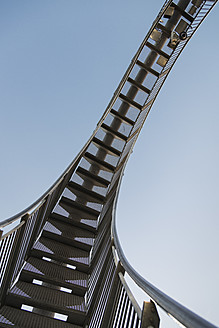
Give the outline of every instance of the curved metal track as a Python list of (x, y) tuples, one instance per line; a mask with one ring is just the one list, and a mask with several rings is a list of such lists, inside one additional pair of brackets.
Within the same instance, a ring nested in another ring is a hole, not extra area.
[[(174, 1), (170, 0), (165, 2), (147, 35), (139, 48), (93, 134), (79, 154), (52, 187), (37, 201), (19, 214), (1, 223), (2, 234), (1, 239), (1, 261), (0, 296), (2, 308), (0, 312), (0, 326), (7, 327), (12, 323), (23, 327), (75, 327), (144, 327), (140, 309), (124, 279), (125, 272), (165, 311), (187, 327), (214, 327), (214, 326), (171, 299), (149, 283), (132, 268), (125, 258), (117, 235), (115, 221), (115, 208), (122, 175), (129, 156), (150, 110), (165, 80), (178, 57), (198, 27), (216, 3), (216, 0), (184, 0)], [(53, 320), (60, 313), (68, 321)], [(24, 306), (31, 306), (31, 312), (24, 311)], [(11, 223), (16, 226), (10, 230)], [(112, 222), (112, 233), (110, 228)]]

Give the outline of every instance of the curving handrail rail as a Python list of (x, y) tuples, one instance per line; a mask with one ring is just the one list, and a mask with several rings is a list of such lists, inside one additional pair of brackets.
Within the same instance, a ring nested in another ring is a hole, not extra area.
[[(122, 249), (118, 236), (116, 228), (116, 216), (115, 212), (121, 181), (126, 164), (145, 120), (164, 82), (176, 60), (191, 37), (211, 9), (216, 4), (217, 0), (204, 0), (194, 20), (186, 30), (188, 36), (186, 40), (181, 40), (163, 67), (155, 84), (147, 98), (144, 104), (141, 112), (137, 118), (131, 132), (129, 139), (133, 143), (130, 148), (127, 147), (128, 151), (123, 151), (124, 156), (120, 158), (119, 167), (119, 178), (113, 186), (112, 193), (109, 191), (110, 196), (108, 199), (108, 207), (112, 204), (111, 199), (113, 202), (112, 225), (111, 235), (120, 261), (125, 270), (141, 289), (145, 291), (162, 309), (184, 325), (190, 328), (213, 328), (215, 326), (203, 319), (162, 292), (137, 273), (127, 260)], [(126, 82), (130, 73), (137, 61), (139, 55), (151, 34), (161, 18), (165, 11), (174, 2), (171, 0), (167, 0), (164, 4), (148, 33), (131, 62), (126, 72), (102, 117), (98, 123), (96, 128), (92, 135), (80, 152), (59, 178), (38, 200), (21, 212), (14, 216), (1, 222), (0, 228), (11, 224), (20, 219), (23, 219), (19, 225), (1, 238), (2, 240), (11, 234), (11, 239), (14, 238), (13, 233), (15, 230), (25, 226), (28, 219), (31, 226), (31, 220), (36, 220), (34, 214), (38, 215), (38, 211), (43, 208), (43, 205), (49, 203), (48, 198), (53, 196), (53, 191), (57, 196), (59, 193), (59, 187), (65, 182), (65, 178), (73, 171), (86, 151), (96, 133), (107, 116)], [(205, 9), (204, 7), (206, 3), (210, 3), (210, 7)], [(17, 242), (19, 245), (22, 234), (21, 232)], [(19, 268), (18, 264), (14, 274), (15, 275)], [(40, 227), (36, 226), (36, 231), (39, 231)], [(163, 25), (164, 32), (168, 32)], [(161, 56), (163, 52), (159, 49)], [(180, 3), (185, 0), (179, 0)]]
[[(118, 186), (116, 198), (114, 202), (113, 209), (111, 231), (112, 239), (118, 255), (118, 257), (122, 265), (126, 272), (133, 280), (146, 294), (150, 296), (153, 301), (165, 311), (165, 312), (173, 317), (179, 322), (188, 328), (217, 328), (217, 327), (193, 312), (173, 299), (153, 285), (149, 282), (136, 271), (131, 265), (127, 259), (123, 251), (118, 235), (116, 227), (116, 209), (118, 198), (119, 190)], [(121, 185), (122, 177), (121, 175), (119, 186)]]
[(6, 227), (5, 226), (13, 223), (25, 215), (30, 213), (31, 212), (35, 212), (37, 208), (43, 204), (46, 200), (46, 199), (59, 185), (64, 179), (65, 177), (71, 169), (72, 167), (78, 160), (87, 147), (90, 141), (91, 137), (79, 153), (70, 164), (57, 180), (55, 182), (47, 191), (34, 202), (26, 208), (20, 212), (13, 216), (1, 221), (0, 224), (0, 228)]

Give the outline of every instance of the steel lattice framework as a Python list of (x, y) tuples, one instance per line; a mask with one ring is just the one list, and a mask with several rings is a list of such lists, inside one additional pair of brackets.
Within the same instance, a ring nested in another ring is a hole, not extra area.
[[(157, 95), (178, 57), (196, 30), (218, 0), (168, 0), (164, 4), (148, 33), (139, 48), (91, 137), (78, 155), (51, 188), (36, 202), (19, 214), (1, 223), (0, 238), (1, 249), (0, 268), (0, 300), (1, 304), (0, 317), (0, 327), (42, 327), (72, 328), (83, 327), (159, 327), (156, 304), (186, 327), (215, 327), (178, 303), (152, 285), (137, 273), (126, 260), (118, 238), (115, 223), (115, 209), (122, 175), (130, 154)], [(153, 302), (144, 304), (142, 311), (125, 281), (125, 273), (129, 275), (149, 296)], [(27, 306), (31, 307), (31, 311), (26, 311)], [(61, 315), (64, 320), (59, 321)]]

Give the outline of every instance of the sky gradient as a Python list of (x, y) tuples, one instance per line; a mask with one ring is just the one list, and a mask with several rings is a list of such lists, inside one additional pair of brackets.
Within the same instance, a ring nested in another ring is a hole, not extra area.
[[(0, 5), (0, 39), (1, 43), (0, 60), (0, 145), (1, 149), (0, 176), (1, 220), (9, 217), (24, 209), (44, 193), (60, 175), (80, 150), (90, 136), (105, 109), (126, 69), (161, 7), (164, 1), (107, 1), (45, 0), (31, 1), (1, 0)], [(136, 270), (151, 282), (177, 300), (215, 324), (219, 325), (218, 301), (219, 285), (218, 242), (219, 226), (218, 192), (219, 180), (218, 169), (219, 165), (218, 146), (219, 142), (218, 81), (218, 46), (217, 23), (219, 13), (217, 5), (193, 37), (172, 70), (155, 103), (137, 142), (126, 169), (119, 197), (117, 214), (118, 230), (126, 255)], [(169, 319), (163, 319), (161, 327), (176, 327)], [(135, 288), (135, 294), (140, 302), (146, 298)]]

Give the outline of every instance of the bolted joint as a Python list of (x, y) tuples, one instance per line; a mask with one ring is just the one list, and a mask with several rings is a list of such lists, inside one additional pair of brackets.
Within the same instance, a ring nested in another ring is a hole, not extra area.
[(186, 40), (187, 37), (187, 33), (184, 31), (180, 33), (179, 36), (180, 40)]
[(159, 328), (160, 319), (155, 305), (153, 301), (149, 301), (151, 302), (144, 302), (143, 306), (141, 322), (141, 328)]
[(117, 265), (116, 271), (118, 272), (116, 273), (120, 273), (121, 272), (124, 276), (125, 270), (121, 262), (119, 261)]
[(173, 49), (175, 49), (178, 44), (180, 41), (179, 35), (174, 31), (172, 31), (171, 34), (170, 38), (170, 42), (168, 44), (169, 47)]
[(28, 213), (26, 214), (25, 215), (21, 217), (21, 222), (25, 221), (24, 222), (26, 223), (29, 218), (30, 215)]

